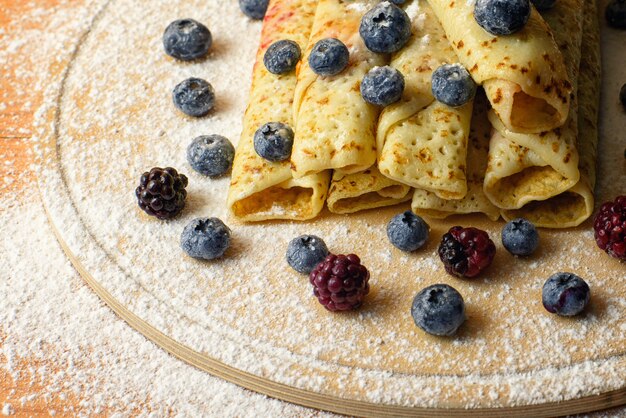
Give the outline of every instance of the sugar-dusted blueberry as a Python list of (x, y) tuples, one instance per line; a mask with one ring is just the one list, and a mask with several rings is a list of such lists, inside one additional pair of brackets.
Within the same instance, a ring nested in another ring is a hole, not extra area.
[(554, 7), (556, 0), (531, 0), (533, 4), (538, 11), (545, 11), (550, 9)]
[(215, 102), (215, 93), (212, 85), (203, 79), (195, 78), (189, 78), (178, 84), (173, 91), (173, 102), (178, 109), (189, 116), (198, 117), (205, 116), (213, 109)]
[(459, 292), (451, 286), (444, 284), (436, 284), (427, 287), (420, 291), (414, 298), (411, 309), (411, 314), (416, 325), (427, 333), (439, 336), (450, 336), (454, 334), (465, 320), (465, 306), (463, 298)]
[(195, 218), (184, 229), (181, 235), (181, 246), (185, 253), (194, 258), (210, 260), (222, 257), (230, 245), (231, 237), (231, 231), (219, 218)]
[(268, 6), (269, 0), (239, 0), (239, 6), (241, 11), (247, 16), (253, 19), (258, 20), (263, 19), (266, 13)]
[(532, 254), (536, 249), (539, 243), (539, 235), (535, 225), (526, 219), (522, 218), (518, 218), (508, 222), (503, 228), (501, 235), (502, 243), (506, 250), (510, 252), (511, 254), (519, 256), (527, 256)]
[(466, 69), (461, 64), (444, 64), (436, 69), (432, 75), (432, 93), (435, 99), (451, 107), (458, 107), (467, 103), (473, 99), (476, 93), (477, 88), (476, 84)]
[(402, 251), (411, 252), (420, 248), (427, 242), (429, 235), (429, 225), (420, 217), (411, 211), (406, 211), (396, 215), (390, 220), (387, 226), (387, 234), (388, 238), (393, 245)]
[(301, 50), (298, 44), (291, 40), (279, 40), (270, 45), (264, 55), (264, 64), (267, 70), (272, 73), (277, 75), (281, 74), (288, 73), (294, 70), (301, 56)]
[(411, 35), (411, 24), (410, 19), (405, 11), (389, 1), (382, 1), (366, 13), (362, 18), (359, 29), (359, 32), (367, 48), (372, 51), (378, 53), (393, 53), (398, 51), (406, 45)]
[(215, 177), (221, 176), (228, 172), (231, 168), (233, 163), (235, 153), (235, 149), (231, 142), (226, 138), (220, 135), (204, 135), (196, 138), (191, 142), (187, 149), (187, 159), (192, 168), (196, 171), (206, 176)]
[(303, 274), (308, 274), (321, 262), (328, 256), (329, 252), (325, 243), (320, 237), (313, 235), (302, 235), (290, 241), (287, 248), (286, 255), (286, 259), (289, 265), (295, 270)]
[(590, 299), (590, 289), (587, 283), (581, 278), (573, 273), (560, 272), (551, 276), (545, 283), (542, 290), (542, 302), (545, 309), (552, 313), (564, 316), (573, 316), (582, 312), (587, 305)]
[(274, 162), (283, 161), (290, 158), (292, 150), (294, 137), (294, 133), (290, 126), (280, 122), (269, 122), (260, 127), (255, 133), (253, 141), (255, 150), (258, 155), (267, 160)]
[(205, 56), (209, 50), (212, 44), (212, 37), (211, 33), (207, 27), (198, 21), (191, 19), (180, 19), (172, 22), (165, 30), (163, 36), (163, 44), (166, 53), (174, 58), (185, 61), (189, 61), (201, 58)]
[(611, 0), (607, 6), (605, 12), (605, 16), (608, 24), (612, 27), (619, 29), (626, 29), (626, 0)]
[(366, 74), (363, 79), (360, 86), (361, 95), (366, 102), (379, 106), (387, 106), (401, 99), (405, 86), (404, 76), (395, 68), (387, 66), (375, 67)]
[(308, 59), (309, 65), (316, 74), (324, 76), (331, 76), (336, 75), (343, 71), (347, 66), (349, 61), (349, 51), (345, 44), (336, 38), (326, 38), (317, 42), (312, 49)]
[(474, 12), (474, 18), (479, 25), (490, 34), (498, 36), (503, 35), (509, 35), (518, 31), (524, 27), (530, 18), (531, 10), (530, 0), (476, 0)]

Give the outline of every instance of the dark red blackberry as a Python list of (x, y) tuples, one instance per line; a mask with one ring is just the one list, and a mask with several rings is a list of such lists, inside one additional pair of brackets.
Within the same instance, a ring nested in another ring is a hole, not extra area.
[(336, 255), (330, 254), (321, 262), (316, 266), (310, 274), (310, 282), (314, 288), (314, 294), (325, 308), (331, 311), (340, 311), (353, 310), (361, 306), (364, 298), (369, 292), (369, 273), (367, 269), (361, 265), (359, 257), (353, 254), (347, 255)]
[(170, 219), (176, 216), (185, 207), (185, 199), (187, 194), (185, 188), (188, 184), (188, 180), (186, 176), (178, 173), (175, 169), (170, 167), (164, 168), (155, 167), (148, 172), (143, 173), (140, 180), (140, 185), (136, 188), (135, 192), (139, 205), (146, 213), (159, 219)]
[(619, 196), (612, 202), (608, 202), (603, 204), (600, 209), (594, 220), (595, 239), (598, 246), (610, 255), (623, 261), (626, 261), (626, 196)]
[(460, 277), (472, 278), (478, 275), (491, 264), (495, 255), (496, 249), (495, 245), (486, 232), (473, 227), (465, 228), (459, 226), (455, 226), (450, 229), (448, 233), (443, 236), (438, 252), (447, 272), (452, 275)]

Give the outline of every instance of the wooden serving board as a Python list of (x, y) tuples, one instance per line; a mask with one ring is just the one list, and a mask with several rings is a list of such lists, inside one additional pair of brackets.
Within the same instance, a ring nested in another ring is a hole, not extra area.
[[(551, 416), (601, 409), (626, 403), (626, 267), (597, 249), (589, 222), (571, 231), (542, 231), (539, 253), (526, 260), (512, 257), (499, 244), (501, 226), (476, 215), (432, 222), (429, 245), (413, 254), (404, 254), (387, 243), (385, 223), (405, 206), (341, 216), (326, 214), (308, 223), (274, 222), (251, 225), (236, 224), (228, 219), (225, 202), (229, 179), (210, 180), (193, 172), (185, 160), (186, 146), (196, 135), (218, 133), (237, 141), (261, 25), (240, 15), (237, 2), (95, 0), (93, 24), (76, 43), (75, 53), (68, 57), (61, 82), (49, 87), (47, 105), (39, 112), (40, 190), (52, 225), (63, 248), (86, 281), (114, 311), (145, 336), (179, 358), (213, 374), (253, 390), (302, 405), (358, 416)], [(371, 293), (361, 311), (345, 314), (330, 314), (316, 302), (307, 278), (292, 271), (283, 259), (288, 240), (305, 232), (322, 236), (333, 253), (357, 253), (371, 272)], [(617, 128), (626, 122), (616, 99), (625, 70), (617, 57), (605, 61), (605, 92), (602, 106), (603, 128), (600, 146), (598, 201), (604, 201), (626, 192), (624, 145)], [(456, 224), (486, 229), (499, 248), (493, 265), (480, 280), (460, 280), (447, 275), (436, 255), (437, 243), (448, 228)], [(409, 312), (413, 296), (426, 285), (441, 282), (457, 288), (465, 298), (468, 319), (455, 338), (435, 338), (415, 327)], [(162, 223), (143, 214), (136, 205), (134, 190), (142, 172), (154, 166), (174, 166), (190, 177), (188, 204), (181, 217)], [(181, 64), (166, 57), (161, 47), (161, 33), (170, 20), (189, 16), (207, 23), (216, 38), (212, 55), (200, 63)], [(207, 263), (187, 258), (179, 248), (180, 232), (193, 217), (217, 216), (233, 229), (233, 246), (222, 260)], [(541, 285), (556, 271), (573, 271), (586, 279), (592, 288), (592, 303), (584, 315), (573, 319), (553, 316), (541, 307)], [(216, 111), (204, 119), (185, 118), (171, 105), (172, 86), (192, 75), (208, 79), (217, 90)], [(604, 47), (619, 53), (624, 34), (605, 29)]]

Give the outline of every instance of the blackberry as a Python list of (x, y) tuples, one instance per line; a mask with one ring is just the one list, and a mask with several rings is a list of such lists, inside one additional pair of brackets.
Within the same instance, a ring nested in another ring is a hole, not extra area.
[(622, 261), (626, 261), (626, 195), (617, 197), (613, 202), (608, 202), (603, 204), (600, 209), (594, 220), (595, 239), (598, 246), (610, 255)]
[(172, 218), (182, 211), (185, 205), (185, 199), (187, 195), (185, 188), (188, 184), (188, 180), (186, 176), (178, 173), (176, 169), (170, 167), (164, 168), (155, 167), (148, 172), (143, 173), (140, 180), (140, 184), (135, 191), (139, 207), (149, 215), (153, 216), (163, 220)]
[(314, 288), (314, 294), (318, 300), (327, 310), (334, 311), (344, 311), (356, 309), (362, 305), (364, 297), (369, 293), (369, 272), (360, 262), (359, 257), (353, 254), (347, 255), (338, 255), (330, 254), (320, 263), (314, 268), (309, 277), (310, 281)]
[(496, 250), (495, 245), (486, 232), (472, 227), (468, 228), (464, 228), (460, 226), (454, 226), (443, 237), (438, 250), (438, 253), (448, 273), (459, 277), (472, 278), (477, 276), (492, 263)]

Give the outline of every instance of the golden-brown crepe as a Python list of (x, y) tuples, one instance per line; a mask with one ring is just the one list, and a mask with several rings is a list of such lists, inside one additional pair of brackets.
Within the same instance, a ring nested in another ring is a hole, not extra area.
[(331, 212), (340, 214), (353, 213), (361, 210), (394, 205), (411, 199), (411, 187), (391, 180), (382, 175), (375, 166), (364, 171), (357, 173), (345, 175), (340, 177), (334, 176), (329, 191), (327, 203), (328, 207)]
[[(358, 0), (351, 1), (337, 0), (320, 0), (317, 10), (309, 45), (298, 71), (298, 78), (293, 108), (296, 121), (295, 137), (291, 160), (294, 179), (334, 168), (340, 175), (350, 174), (362, 171), (372, 166), (376, 159), (375, 132), (379, 109), (365, 102), (360, 93), (360, 83), (365, 74), (374, 67), (385, 64), (386, 56), (368, 51), (359, 33), (359, 27), (362, 15), (377, 2)], [(347, 68), (338, 75), (330, 77), (319, 76), (313, 72), (308, 63), (308, 57), (312, 48), (316, 42), (325, 38), (338, 38), (350, 49), (350, 60)]]
[[(550, 131), (534, 134), (519, 133), (508, 130), (494, 112), (490, 112), (489, 118), (494, 128), (494, 133), (490, 144), (489, 163), (485, 179), (484, 192), (494, 204), (503, 209), (517, 209), (534, 200), (544, 200), (561, 193), (575, 185), (580, 177), (578, 166), (579, 156), (576, 146), (576, 139), (578, 134), (577, 101), (574, 95), (567, 123), (563, 126)], [(555, 38), (562, 50), (574, 91), (576, 90), (580, 57), (580, 46), (582, 30), (583, 4), (582, 0), (559, 0), (551, 11), (545, 12), (544, 17), (553, 30)]]
[(233, 218), (243, 221), (259, 221), (271, 219), (284, 219), (303, 220), (313, 218), (322, 210), (330, 180), (330, 172), (325, 172), (293, 180), (289, 162), (269, 162), (255, 153), (253, 142), (254, 133), (259, 127), (268, 122), (283, 122), (293, 127), (292, 105), (296, 82), (295, 72), (279, 76), (269, 73), (262, 62), (265, 51), (273, 42), (283, 39), (290, 39), (298, 43), (302, 49), (306, 48), (318, 0), (272, 0), (268, 7), (261, 37), (261, 43), (254, 68), (252, 84), (248, 106), (244, 117), (242, 134), (236, 152), (227, 204)]
[(484, 93), (479, 90), (475, 102), (471, 123), (467, 156), (467, 178), (468, 190), (466, 195), (462, 199), (456, 200), (443, 199), (430, 192), (420, 189), (415, 190), (412, 202), (412, 210), (419, 215), (438, 219), (442, 219), (454, 214), (483, 213), (495, 222), (500, 216), (500, 210), (490, 202), (483, 192), (484, 173), (486, 169), (491, 131), (491, 126), (487, 116), (489, 105)]
[(580, 179), (572, 188), (556, 196), (546, 200), (532, 202), (517, 210), (508, 210), (502, 211), (503, 217), (508, 220), (518, 217), (525, 217), (538, 226), (552, 228), (562, 228), (578, 226), (592, 215), (594, 206), (593, 192), (596, 180), (596, 164), (598, 133), (598, 109), (600, 89), (600, 44), (598, 20), (594, 0), (585, 2), (585, 13), (583, 27), (582, 49), (578, 87), (578, 99), (579, 103), (578, 122), (578, 140)]
[[(473, 16), (474, 2), (465, 0), (428, 0), (443, 27), (462, 64), (468, 69), (475, 80), (484, 87), (492, 106), (506, 128), (514, 132), (537, 133), (551, 130), (563, 125), (567, 121), (570, 105), (570, 95), (573, 87), (563, 58), (548, 26), (533, 6), (529, 22), (519, 31), (509, 36), (493, 36), (479, 26)], [(570, 36), (578, 36), (575, 32)]]
[(401, 101), (386, 107), (380, 116), (377, 133), (378, 167), (385, 176), (416, 188), (431, 192), (444, 199), (459, 199), (466, 195), (467, 187), (465, 171), (469, 129), (472, 110), (472, 102), (455, 109), (435, 100), (431, 91), (431, 73), (441, 65), (457, 62), (457, 58), (440, 24), (426, 0), (413, 0), (406, 3), (406, 9), (412, 20), (413, 34), (408, 44), (391, 58), (391, 66), (399, 70), (405, 77), (405, 90)]

